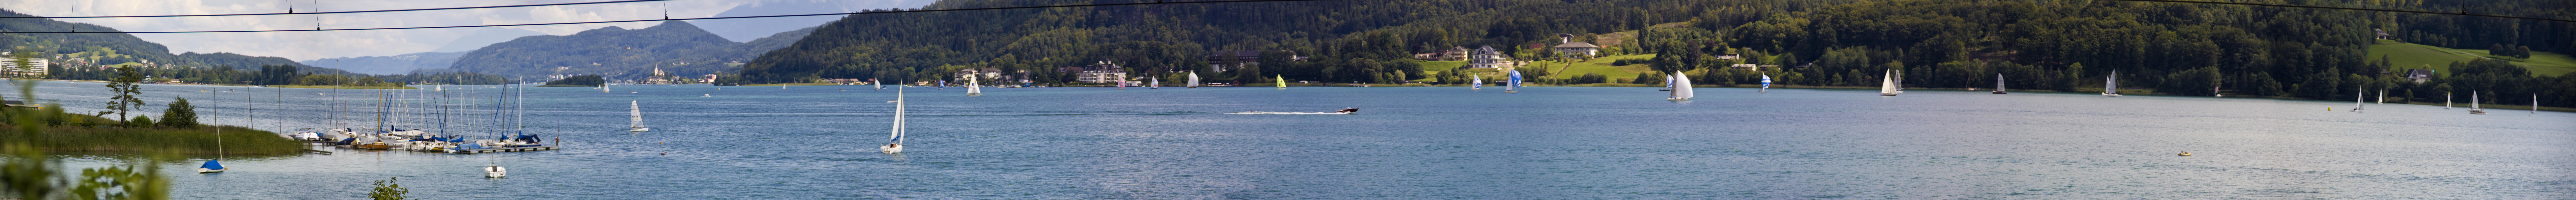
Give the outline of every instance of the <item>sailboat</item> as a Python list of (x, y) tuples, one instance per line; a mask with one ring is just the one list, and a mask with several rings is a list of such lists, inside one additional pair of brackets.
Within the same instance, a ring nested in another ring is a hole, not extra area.
[(937, 88), (940, 90), (944, 90), (945, 87), (947, 83), (946, 84), (946, 80), (939, 80)]
[(609, 93), (611, 92), (609, 88), (605, 87), (607, 85), (605, 84), (600, 85), (602, 86), (597, 87), (602, 90), (603, 93)]
[(507, 174), (506, 168), (499, 166), (488, 166), (482, 169), (488, 178), (496, 178), (505, 177)]
[(1668, 77), (1674, 80), (1670, 96), (1666, 99), (1669, 101), (1687, 101), (1695, 96), (1692, 90), (1692, 85), (1689, 81), (1686, 76), (1677, 71)]
[(2452, 94), (2446, 91), (2445, 96), (2445, 108), (2443, 109), (2452, 109), (2453, 102), (2452, 101)]
[(2009, 94), (2006, 92), (2004, 79), (2003, 75), (1999, 73), (1997, 77), (1997, 81), (1996, 83), (1995, 90), (1990, 93), (1994, 94)]
[(1286, 84), (1284, 80), (1284, 76), (1278, 75), (1274, 75), (1274, 79), (1276, 82), (1276, 88), (1282, 90), (1286, 89)]
[(875, 79), (870, 79), (870, 81), (874, 90), (881, 90), (886, 87), (882, 86), (882, 82)]
[(1482, 81), (1480, 76), (1475, 76), (1471, 78), (1473, 79), (1471, 83), (1471, 90), (1481, 90), (1481, 87), (1483, 83), (1484, 85), (1484, 81)]
[[(221, 155), (223, 155), (223, 151), (221, 137), (221, 128), (217, 128), (215, 131), (215, 140), (218, 146), (217, 151), (218, 149), (217, 159), (211, 159), (202, 164), (197, 170), (200, 173), (215, 173), (222, 172), (228, 169), (219, 162)], [(220, 113), (218, 109), (213, 116), (219, 116), (214, 118), (219, 124), (220, 117)], [(213, 105), (221, 105), (220, 100), (222, 99), (218, 96), (217, 98), (210, 98), (216, 101)]]
[(1668, 74), (1666, 77), (1665, 83), (1667, 83), (1666, 87), (1662, 89), (1658, 89), (1658, 91), (1670, 91), (1674, 88), (1675, 80), (1673, 76)]
[(2350, 110), (2352, 112), (2360, 112), (2365, 109), (2363, 100), (2365, 99), (2364, 93), (2357, 87), (2356, 94), (2356, 99), (2355, 103), (2356, 107)]
[(967, 96), (981, 96), (982, 94), (980, 90), (980, 83), (975, 79), (968, 79), (967, 90)]
[(1515, 70), (1510, 72), (1508, 76), (1507, 83), (1501, 86), (1506, 88), (1506, 93), (1517, 93), (1517, 87), (1521, 87), (1522, 77), (1520, 72)]
[(1201, 82), (1198, 76), (1193, 72), (1189, 72), (1188, 76), (1186, 88), (1196, 88), (1200, 86)]
[(2119, 97), (2118, 90), (2117, 92), (2116, 69), (2110, 74), (2112, 75), (2106, 77), (2106, 81), (2105, 90), (2102, 94), (2103, 96), (2114, 97)]
[(2468, 111), (2473, 114), (2487, 114), (2480, 106), (2479, 101), (2477, 97), (2477, 94), (2474, 90), (2472, 93), (2472, 106)]
[(637, 101), (630, 101), (630, 125), (627, 131), (630, 132), (642, 132), (651, 130), (651, 129), (643, 125), (639, 106)]
[(890, 103), (896, 103), (894, 122), (890, 131), (890, 143), (879, 147), (881, 153), (890, 154), (902, 153), (904, 147), (902, 144), (905, 133), (905, 120), (904, 110), (905, 104), (901, 88), (898, 88), (898, 100), (888, 101)]
[(1150, 81), (1149, 86), (1148, 84), (1149, 89), (1159, 89), (1159, 77), (1150, 79)]
[(2538, 106), (2537, 103), (2537, 98), (2536, 93), (2532, 95), (2532, 102), (2530, 106), (2530, 113), (2536, 114)]
[(1887, 70), (1889, 71), (1884, 72), (1882, 84), (1882, 88), (1879, 95), (1886, 96), (1893, 96), (1898, 95), (1895, 87), (1896, 87), (1892, 70)]
[(444, 91), (443, 86), (444, 85), (435, 85), (433, 91)]
[(2385, 91), (2384, 89), (2379, 91), (2378, 96), (2374, 103), (2380, 104), (2384, 104), (2385, 98)]
[(1117, 89), (1121, 90), (1125, 89), (1127, 85), (1123, 79), (1120, 80), (1115, 80), (1116, 82)]
[[(1770, 86), (1772, 82), (1771, 78), (1765, 73), (1761, 75), (1761, 80), (1762, 88), (1757, 93), (1767, 93), (1767, 90)], [(1676, 72), (1676, 75), (1679, 76), (1679, 72)]]

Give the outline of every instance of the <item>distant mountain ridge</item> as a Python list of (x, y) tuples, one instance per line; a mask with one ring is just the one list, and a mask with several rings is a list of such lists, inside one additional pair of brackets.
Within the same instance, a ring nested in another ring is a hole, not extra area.
[(373, 74), (404, 74), (421, 69), (447, 69), (467, 52), (423, 52), (388, 56), (371, 56), (331, 58), (297, 61), (309, 65), (347, 70), (354, 73)]
[(610, 27), (583, 31), (575, 34), (558, 36), (551, 35), (527, 36), (465, 52), (450, 67), (455, 70), (518, 77), (570, 74), (602, 75), (610, 80), (631, 80), (646, 77), (657, 67), (673, 75), (698, 75), (734, 71), (736, 67), (726, 63), (746, 61), (763, 53), (786, 46), (811, 33), (813, 28), (778, 33), (746, 43), (732, 42), (684, 21), (666, 21), (662, 24), (641, 29)]

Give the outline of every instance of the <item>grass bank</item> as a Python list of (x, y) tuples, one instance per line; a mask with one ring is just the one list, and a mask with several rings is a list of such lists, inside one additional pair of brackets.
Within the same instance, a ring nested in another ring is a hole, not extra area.
[[(2465, 63), (2473, 59), (2482, 57), (2495, 58), (2499, 56), (2488, 54), (2487, 50), (2468, 50), (2447, 48), (2425, 45), (2381, 40), (2379, 44), (2371, 45), (2366, 58), (2374, 61), (2385, 56), (2390, 61), (2392, 70), (2421, 69), (2435, 69), (2438, 73), (2446, 76), (2450, 73), (2447, 68), (2450, 63), (2455, 62)], [(2576, 71), (2576, 58), (2568, 55), (2548, 52), (2533, 52), (2533, 57), (2528, 59), (2512, 58), (2503, 58), (2510, 63), (2528, 69), (2536, 76), (2551, 77)]]
[(264, 87), (291, 88), (303, 88), (326, 89), (420, 89), (415, 87), (399, 86), (339, 86), (317, 85), (267, 85)]
[[(31, 109), (9, 108), (11, 115), (0, 120), (0, 141), (23, 141), (43, 150), (63, 152), (135, 152), (168, 151), (187, 154), (203, 154), (260, 155), (293, 154), (304, 148), (305, 143), (280, 137), (276, 133), (235, 126), (203, 126), (188, 128), (166, 127), (125, 127), (111, 125), (120, 122), (101, 117), (64, 113), (54, 109), (37, 110)], [(37, 133), (25, 133), (20, 129), (24, 124), (18, 124), (14, 121), (16, 113), (53, 113), (40, 126)], [(217, 138), (221, 139), (219, 152)]]
[(796, 86), (814, 86), (837, 85), (841, 85), (834, 83), (784, 83), (782, 84), (754, 84), (738, 85), (741, 86)]

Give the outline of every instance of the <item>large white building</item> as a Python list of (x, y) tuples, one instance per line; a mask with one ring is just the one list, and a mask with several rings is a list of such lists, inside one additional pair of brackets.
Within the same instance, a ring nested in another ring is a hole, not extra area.
[[(48, 59), (38, 58), (0, 58), (0, 72), (10, 76), (21, 77), (44, 77), (50, 64)], [(18, 63), (23, 59), (26, 63), (24, 66)]]
[(1490, 46), (1481, 46), (1467, 55), (1467, 67), (1474, 68), (1492, 68), (1509, 66), (1511, 64), (1508, 60), (1511, 58)]
[(1090, 83), (1104, 83), (1123, 82), (1129, 78), (1128, 74), (1123, 71), (1122, 67), (1109, 61), (1100, 61), (1094, 65), (1082, 67), (1067, 67), (1071, 69), (1079, 69), (1076, 71), (1076, 81)]

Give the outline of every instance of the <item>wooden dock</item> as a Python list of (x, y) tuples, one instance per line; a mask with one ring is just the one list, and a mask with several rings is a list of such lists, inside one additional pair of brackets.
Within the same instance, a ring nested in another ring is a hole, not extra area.
[(558, 145), (547, 145), (543, 146), (519, 147), (497, 148), (463, 149), (456, 150), (458, 153), (463, 154), (490, 153), (507, 152), (539, 151), (546, 150), (556, 150), (561, 147)]

